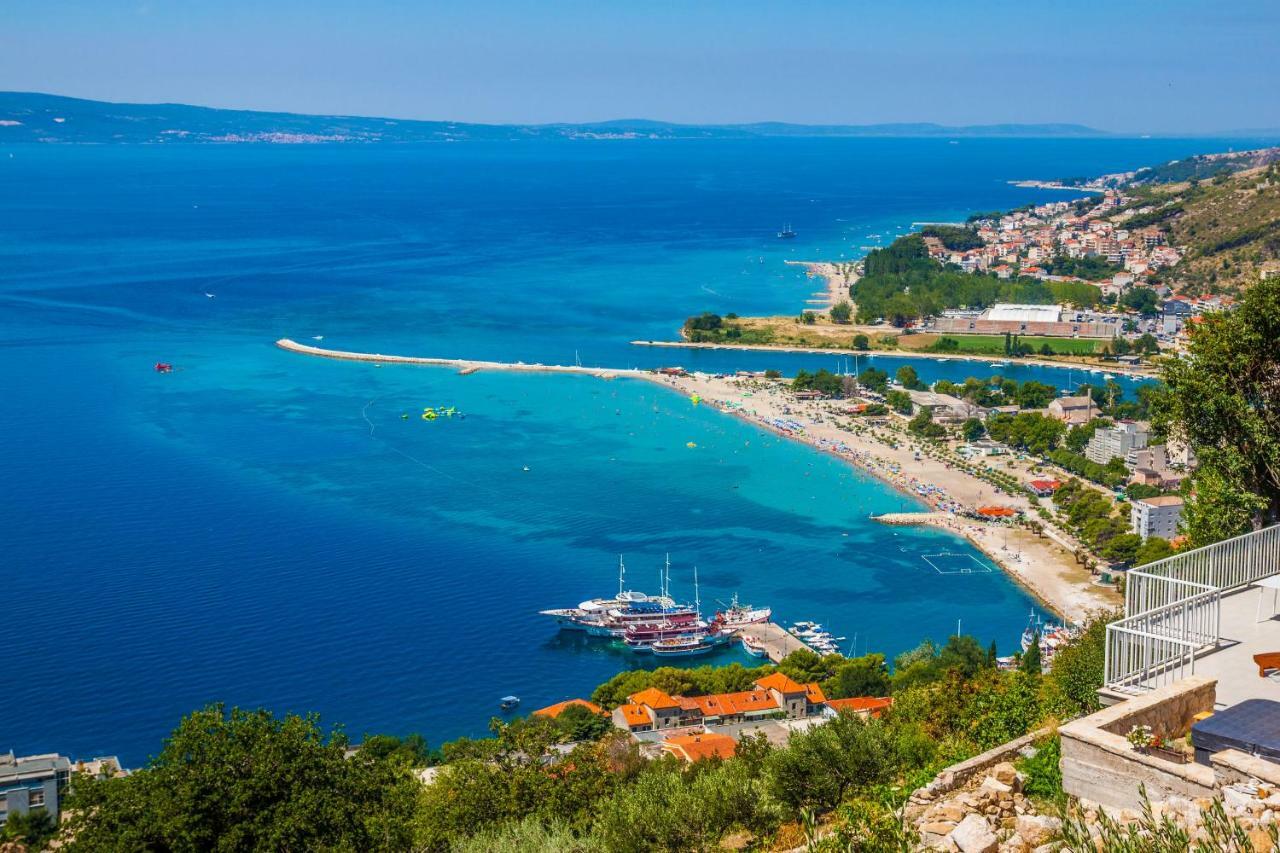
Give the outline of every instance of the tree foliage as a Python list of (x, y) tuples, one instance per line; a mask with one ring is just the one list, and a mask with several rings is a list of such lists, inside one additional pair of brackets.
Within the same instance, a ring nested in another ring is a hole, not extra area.
[(1193, 545), (1203, 545), (1267, 525), (1280, 518), (1280, 344), (1280, 278), (1262, 280), (1246, 291), (1236, 311), (1206, 314), (1191, 333), (1186, 358), (1164, 360), (1160, 370), (1166, 390), (1153, 414), (1153, 423), (1163, 434), (1194, 447), (1200, 462), (1191, 476), (1192, 493), (1182, 519)]
[(71, 850), (226, 850), (403, 849), (411, 845), (410, 820), (417, 785), (403, 764), (360, 753), (346, 758), (347, 740), (338, 732), (323, 733), (316, 715), (276, 717), (264, 710), (249, 711), (215, 705), (185, 716), (154, 760), (130, 776), (114, 778), (78, 778), (69, 798)]

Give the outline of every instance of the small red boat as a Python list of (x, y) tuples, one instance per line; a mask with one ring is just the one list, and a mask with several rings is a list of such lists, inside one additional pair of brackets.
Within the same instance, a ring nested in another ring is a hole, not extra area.
[(161, 373), (169, 373), (173, 371), (173, 364), (162, 362), (157, 362), (154, 367), (155, 371)]

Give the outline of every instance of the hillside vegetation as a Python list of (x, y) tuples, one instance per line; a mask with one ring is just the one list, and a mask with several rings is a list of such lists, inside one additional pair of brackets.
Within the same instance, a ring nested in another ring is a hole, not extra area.
[(1130, 227), (1155, 226), (1166, 232), (1170, 244), (1188, 249), (1183, 261), (1163, 276), (1168, 282), (1189, 295), (1236, 292), (1257, 279), (1264, 265), (1280, 262), (1280, 164), (1229, 174), (1222, 174), (1209, 181), (1176, 183), (1165, 186), (1139, 188), (1143, 199), (1126, 222)]

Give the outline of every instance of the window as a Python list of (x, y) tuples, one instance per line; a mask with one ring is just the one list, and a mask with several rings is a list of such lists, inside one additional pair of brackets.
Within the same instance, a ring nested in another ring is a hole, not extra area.
[(29, 792), (29, 807), (41, 807), (45, 805), (45, 793), (43, 789), (34, 789)]

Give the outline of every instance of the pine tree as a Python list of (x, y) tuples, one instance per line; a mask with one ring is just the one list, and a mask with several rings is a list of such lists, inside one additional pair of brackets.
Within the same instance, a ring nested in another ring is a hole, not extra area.
[(1021, 656), (1019, 668), (1024, 673), (1035, 675), (1040, 675), (1042, 671), (1042, 657), (1040, 647), (1040, 632), (1035, 632), (1030, 645)]

